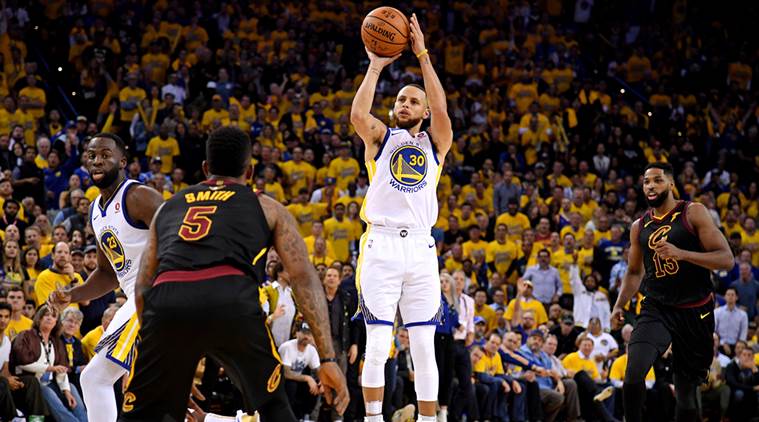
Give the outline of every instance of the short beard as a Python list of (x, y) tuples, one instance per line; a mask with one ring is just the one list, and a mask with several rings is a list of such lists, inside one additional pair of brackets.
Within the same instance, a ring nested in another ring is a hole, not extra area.
[(410, 119), (404, 122), (403, 122), (399, 119), (397, 119), (396, 124), (397, 127), (403, 129), (409, 129), (414, 127), (422, 121), (421, 117), (414, 119)]
[(646, 201), (649, 206), (649, 207), (656, 208), (661, 206), (666, 200), (669, 195), (670, 191), (670, 189), (669, 188), (664, 191), (656, 196), (653, 200), (648, 199), (648, 196), (645, 196)]
[(103, 174), (103, 178), (98, 181), (91, 179), (94, 185), (100, 189), (104, 189), (110, 187), (118, 178), (120, 170), (118, 168), (114, 168), (114, 169), (110, 171)]

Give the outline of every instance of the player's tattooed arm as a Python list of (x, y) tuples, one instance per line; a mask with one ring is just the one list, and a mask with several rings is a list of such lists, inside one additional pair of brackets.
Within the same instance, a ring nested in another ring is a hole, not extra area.
[(307, 249), (293, 217), (281, 204), (270, 198), (262, 195), (259, 199), (264, 211), (270, 228), (273, 232), (274, 246), (285, 268), (291, 276), (291, 283), (299, 310), (303, 315), (311, 328), (317, 348), (321, 358), (333, 358), (335, 354), (333, 347), (329, 324), (329, 317), (327, 309), (327, 303), (322, 284), (314, 268), (309, 259)]
[(129, 191), (126, 200), (127, 211), (131, 220), (140, 222), (149, 227), (157, 210), (163, 202), (163, 196), (157, 191), (149, 186), (139, 185)]
[[(135, 302), (137, 315), (140, 322), (142, 322), (142, 314), (144, 303), (144, 296), (152, 287), (158, 268), (157, 243), (157, 233), (155, 223), (155, 218), (150, 225), (147, 241), (141, 259), (140, 270), (137, 277), (135, 288)], [(161, 204), (155, 212), (156, 217), (162, 206)]]

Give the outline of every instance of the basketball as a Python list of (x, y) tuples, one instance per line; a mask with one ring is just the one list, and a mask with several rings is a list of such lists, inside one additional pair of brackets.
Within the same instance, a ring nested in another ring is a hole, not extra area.
[(361, 37), (367, 49), (373, 53), (383, 57), (391, 57), (400, 53), (406, 48), (409, 38), (409, 22), (405, 15), (398, 10), (392, 7), (384, 7), (375, 8), (363, 20), (361, 31)]

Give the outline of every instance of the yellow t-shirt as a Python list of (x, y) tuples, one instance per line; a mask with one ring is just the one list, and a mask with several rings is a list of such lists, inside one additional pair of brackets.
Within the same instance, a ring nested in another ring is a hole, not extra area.
[[(146, 93), (143, 89), (138, 87), (133, 89), (129, 87), (124, 87), (119, 94), (119, 101), (122, 103), (120, 113), (122, 122), (131, 122), (135, 113), (137, 113), (139, 102), (146, 98)], [(124, 107), (124, 102), (132, 102), (133, 108), (126, 110)]]
[(324, 221), (324, 231), (325, 239), (332, 243), (335, 255), (335, 259), (341, 262), (348, 262), (350, 255), (350, 242), (355, 240), (354, 235), (354, 230), (353, 225), (349, 219), (343, 218), (342, 223), (333, 217)]
[(463, 255), (465, 259), (467, 258), (472, 259), (473, 252), (480, 250), (484, 253), (487, 249), (488, 244), (484, 240), (480, 240), (476, 242), (470, 240), (463, 243), (462, 247), (463, 251)]
[[(35, 298), (36, 305), (39, 306), (47, 301), (50, 294), (59, 287), (65, 287), (72, 283), (72, 279), (68, 276), (53, 270), (54, 269), (49, 269), (41, 272), (38, 276), (34, 286)], [(74, 281), (80, 284), (84, 282), (78, 273), (74, 273)]]
[(475, 364), (473, 368), (473, 372), (478, 373), (485, 373), (491, 376), (499, 375), (504, 374), (503, 366), (501, 358), (499, 353), (494, 353), (493, 356), (489, 356), (484, 352), (482, 358)]
[(754, 235), (749, 235), (745, 230), (742, 234), (742, 243), (743, 247), (749, 247), (752, 245), (756, 245), (758, 249), (753, 252), (752, 257), (752, 266), (759, 266), (759, 230), (755, 230)]
[(574, 261), (574, 258), (572, 254), (567, 254), (563, 247), (551, 256), (551, 265), (558, 269), (560, 278), (562, 282), (563, 293), (568, 293), (572, 292), (569, 277), (569, 270)]
[(43, 117), (45, 113), (44, 109), (44, 104), (46, 104), (46, 95), (44, 90), (38, 87), (26, 87), (20, 90), (19, 97), (27, 97), (32, 100), (38, 101), (42, 103), (43, 107), (39, 108), (28, 108), (28, 112), (33, 116), (35, 120)]
[[(625, 376), (627, 363), (628, 359), (628, 354), (623, 355), (618, 357), (613, 363), (610, 369), (609, 376), (609, 380), (614, 380), (623, 381)], [(655, 381), (655, 375), (652, 366), (649, 370), (645, 378), (645, 381)]]
[(351, 158), (346, 159), (338, 158), (331, 161), (329, 167), (327, 174), (328, 177), (332, 177), (336, 179), (336, 186), (338, 190), (343, 190), (347, 189), (348, 184), (356, 179), (359, 173), (359, 164), (355, 159)]
[(178, 156), (180, 153), (178, 142), (175, 138), (169, 137), (165, 140), (161, 139), (160, 136), (154, 136), (149, 142), (145, 153), (148, 158), (159, 157), (161, 158), (161, 173), (168, 174), (172, 172), (174, 168), (174, 157)]
[(580, 356), (579, 352), (574, 352), (567, 355), (562, 361), (563, 366), (568, 370), (575, 371), (585, 370), (591, 378), (595, 380), (600, 379), (600, 375), (596, 365), (593, 361), (589, 359), (585, 359)]
[(293, 203), (286, 207), (293, 216), (297, 222), (300, 234), (304, 237), (308, 237), (311, 232), (313, 222), (319, 220), (321, 216), (325, 214), (327, 208), (327, 204), (315, 204), (309, 203), (303, 204)]
[(297, 195), (300, 189), (304, 188), (308, 188), (310, 182), (313, 181), (316, 175), (316, 171), (315, 167), (307, 162), (303, 161), (296, 163), (293, 161), (288, 161), (281, 164), (281, 169), (286, 176), (289, 185), (288, 189), (291, 196), (293, 197)]
[(502, 244), (495, 240), (487, 244), (486, 255), (486, 261), (488, 264), (493, 263), (495, 269), (499, 274), (504, 275), (513, 261), (521, 256), (521, 250), (515, 242), (508, 240)]
[(201, 123), (201, 127), (205, 130), (210, 129), (212, 124), (216, 119), (223, 123), (229, 120), (229, 114), (227, 110), (222, 109), (217, 112), (215, 109), (210, 109), (204, 112)]
[(525, 214), (518, 212), (513, 216), (507, 212), (498, 216), (496, 220), (496, 227), (501, 224), (505, 224), (508, 231), (508, 239), (514, 241), (520, 241), (522, 232), (531, 227), (529, 219)]
[[(522, 315), (526, 311), (530, 310), (535, 313), (536, 323), (538, 325), (548, 322), (548, 320), (544, 305), (534, 298), (527, 301), (521, 299), (520, 306)], [(515, 308), (516, 299), (512, 299), (509, 303), (505, 312), (504, 313), (504, 318), (510, 321), (513, 319)]]
[(81, 340), (83, 351), (88, 358), (88, 359), (92, 359), (95, 354), (95, 348), (97, 345), (104, 332), (103, 326), (101, 325), (88, 332)]
[(275, 181), (271, 183), (265, 183), (264, 192), (276, 200), (281, 203), (284, 202), (285, 198), (284, 190), (281, 185), (281, 184)]
[(21, 315), (19, 320), (14, 320), (11, 318), (6, 329), (6, 333), (11, 340), (17, 335), (23, 331), (31, 329), (33, 325), (33, 321), (25, 316)]
[(491, 330), (497, 327), (497, 322), (495, 310), (485, 303), (478, 311), (476, 304), (475, 307), (475, 315), (483, 318), (487, 323), (488, 330)]

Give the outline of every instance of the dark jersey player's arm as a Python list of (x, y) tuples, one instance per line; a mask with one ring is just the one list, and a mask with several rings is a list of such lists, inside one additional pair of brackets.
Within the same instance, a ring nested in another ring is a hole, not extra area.
[(638, 239), (640, 231), (640, 220), (636, 220), (631, 226), (630, 235), (630, 247), (628, 257), (628, 268), (623, 277), (619, 295), (613, 308), (623, 308), (639, 290), (644, 274), (644, 268), (640, 244)]
[[(117, 278), (110, 263), (98, 244), (97, 249), (97, 267), (84, 283), (71, 290), (71, 302), (79, 302), (96, 299), (113, 290), (119, 286)], [(162, 196), (154, 189), (144, 186), (137, 186), (128, 192), (126, 200), (126, 208), (131, 220), (143, 223), (146, 227), (150, 225), (153, 216), (163, 200)]]
[(315, 269), (309, 259), (305, 243), (297, 228), (294, 218), (281, 204), (262, 194), (259, 199), (273, 234), (274, 246), (291, 278), (290, 283), (298, 300), (299, 310), (304, 316), (312, 331), (318, 352), (321, 358), (333, 358), (335, 354), (332, 343), (326, 299), (323, 288)]
[(680, 259), (684, 260), (711, 270), (729, 270), (733, 268), (734, 264), (734, 257), (725, 236), (721, 233), (711, 218), (706, 208), (701, 203), (691, 203), (686, 210), (686, 217), (696, 233), (703, 247), (704, 252), (682, 250)]
[[(142, 324), (142, 313), (144, 302), (144, 295), (151, 289), (158, 268), (157, 243), (157, 235), (154, 218), (150, 225), (147, 241), (141, 259), (140, 267), (135, 286), (135, 302), (138, 319)], [(161, 204), (153, 215), (157, 216), (163, 206)]]

